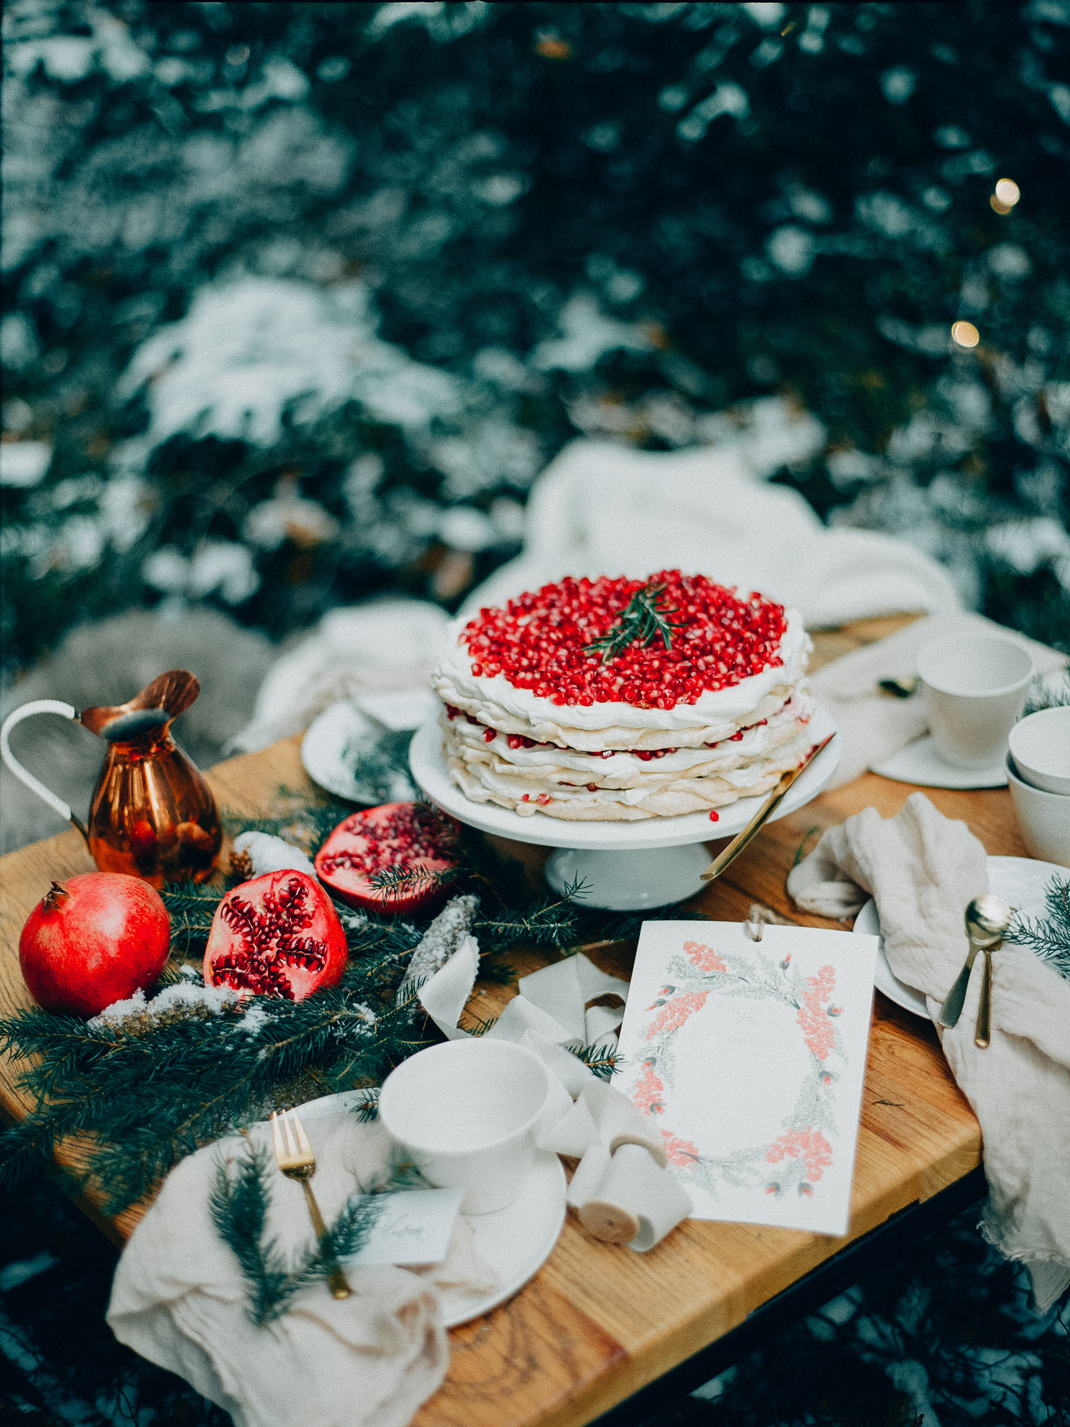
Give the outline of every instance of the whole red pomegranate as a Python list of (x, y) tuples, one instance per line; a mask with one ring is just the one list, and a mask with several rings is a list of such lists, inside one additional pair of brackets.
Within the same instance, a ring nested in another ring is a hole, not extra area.
[[(453, 848), (454, 826), (445, 815), (423, 803), (388, 803), (350, 816), (333, 830), (314, 860), (319, 879), (349, 905), (377, 912), (400, 913), (426, 909), (443, 900), (451, 880), (437, 875), (457, 866)], [(387, 872), (390, 884), (376, 887), (372, 879)]]
[(28, 917), (20, 935), (19, 956), (23, 977), (33, 997), (44, 1009), (57, 1013), (90, 1016), (150, 985), (158, 976), (169, 954), (170, 922), (160, 895), (148, 882), (126, 874), (93, 872), (71, 876), (65, 883), (53, 882), (51, 889)]
[(299, 1001), (320, 988), (338, 984), (349, 956), (344, 933), (331, 901), (314, 879), (298, 871), (289, 869), (261, 875), (230, 890), (218, 905), (210, 931), (203, 966), (205, 985), (222, 986)]

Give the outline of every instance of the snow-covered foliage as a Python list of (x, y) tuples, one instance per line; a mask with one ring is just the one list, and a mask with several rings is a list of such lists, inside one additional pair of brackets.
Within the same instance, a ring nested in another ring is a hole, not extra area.
[(134, 603), (218, 603), (276, 635), (307, 625), (326, 608), (392, 585), (451, 603), (517, 548), (527, 488), (543, 463), (578, 432), (664, 449), (731, 438), (741, 423), (776, 426), (774, 396), (812, 414), (809, 439), (790, 451), (772, 434), (766, 473), (801, 489), (825, 518), (899, 533), (946, 561), (967, 601), (1055, 643), (1070, 640), (1070, 391), (1067, 244), (1070, 9), (1064, 0), (956, 6), (391, 4), (336, 7), (15, 1), (4, 9), (3, 448), (4, 666), (10, 675), (74, 621)]

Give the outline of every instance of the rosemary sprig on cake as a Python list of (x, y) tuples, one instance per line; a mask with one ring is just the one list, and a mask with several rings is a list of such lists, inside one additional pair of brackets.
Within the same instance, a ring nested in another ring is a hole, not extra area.
[(677, 609), (665, 609), (662, 605), (666, 588), (664, 583), (650, 582), (635, 592), (616, 624), (583, 648), (585, 654), (600, 654), (603, 666), (633, 644), (646, 648), (660, 636), (666, 650), (671, 650), (673, 630), (684, 627), (682, 622), (673, 622), (666, 616), (676, 613)]

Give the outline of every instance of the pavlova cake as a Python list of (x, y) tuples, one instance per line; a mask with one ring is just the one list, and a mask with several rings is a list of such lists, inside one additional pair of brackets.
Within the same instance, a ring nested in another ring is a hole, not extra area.
[(471, 799), (530, 814), (540, 811), (566, 820), (633, 820), (709, 811), (768, 790), (810, 750), (807, 728), (815, 705), (804, 689), (810, 644), (799, 615), (758, 594), (741, 595), (702, 576), (666, 571), (644, 579), (562, 579), (455, 625), (447, 652), (431, 681), (443, 704), (444, 751), (451, 779)]

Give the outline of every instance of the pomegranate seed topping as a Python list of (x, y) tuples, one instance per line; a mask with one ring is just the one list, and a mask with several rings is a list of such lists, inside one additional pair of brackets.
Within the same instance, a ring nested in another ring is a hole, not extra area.
[[(666, 571), (645, 581), (603, 578), (596, 580), (569, 578), (522, 595), (503, 608), (484, 608), (462, 631), (476, 677), (501, 675), (515, 688), (526, 689), (558, 706), (618, 702), (668, 710), (683, 702), (694, 704), (704, 692), (727, 688), (756, 673), (783, 664), (778, 648), (786, 627), (784, 608), (757, 594), (744, 598), (702, 576), (684, 576), (678, 571)], [(652, 582), (664, 586), (663, 607), (674, 612), (670, 649), (660, 637), (645, 645), (637, 639), (603, 664), (597, 652), (587, 653), (588, 646), (616, 627), (636, 592)]]
[(487, 728), (483, 735), (484, 741), (489, 742), (494, 740), (497, 735), (497, 730), (493, 728)]
[(716, 809), (711, 809), (709, 815), (709, 819), (713, 822), (719, 821), (719, 814)]

